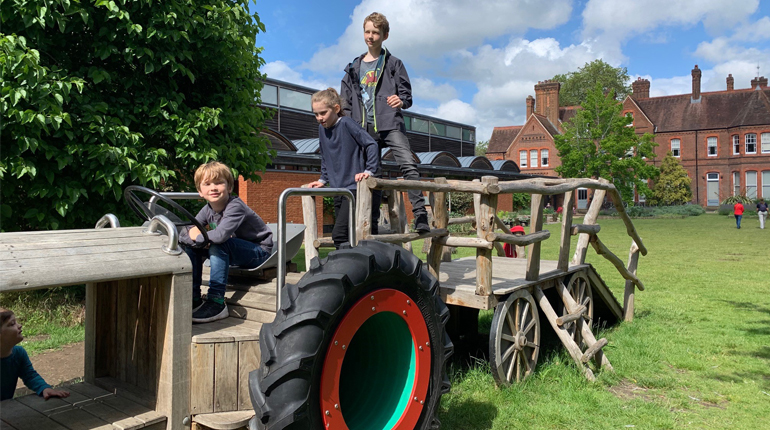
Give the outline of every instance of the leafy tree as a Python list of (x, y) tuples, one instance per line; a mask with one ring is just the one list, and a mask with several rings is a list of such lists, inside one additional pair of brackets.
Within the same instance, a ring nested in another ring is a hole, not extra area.
[(155, 188), (189, 190), (192, 173), (198, 165), (215, 158), (228, 164), (235, 173), (255, 180), (269, 161), (266, 140), (257, 136), (267, 114), (254, 106), (263, 83), (259, 68), (264, 63), (255, 44), (257, 34), (265, 29), (258, 16), (247, 11), (247, 0), (198, 0), (152, 1), (100, 0), (79, 2), (68, 0), (7, 0), (0, 3), (0, 66), (1, 70), (0, 113), (0, 173), (1, 188), (0, 228), (7, 230), (72, 228), (92, 226), (101, 215), (110, 211), (126, 218), (126, 207), (120, 201), (124, 186), (139, 184)]
[(613, 67), (601, 60), (597, 59), (584, 65), (575, 72), (555, 75), (552, 79), (561, 83), (559, 98), (561, 106), (574, 106), (581, 105), (587, 98), (589, 92), (599, 85), (605, 93), (614, 92), (618, 100), (623, 100), (632, 91), (629, 84), (630, 78), (625, 67)]
[(586, 100), (571, 120), (563, 124), (564, 133), (555, 136), (555, 144), (562, 164), (554, 170), (563, 177), (577, 178), (582, 177), (606, 178), (616, 186), (625, 202), (632, 202), (634, 187), (641, 193), (649, 195), (649, 189), (643, 180), (655, 178), (658, 173), (658, 168), (646, 162), (645, 158), (654, 158), (653, 149), (656, 145), (649, 134), (638, 136), (631, 125), (632, 118), (621, 115), (622, 107), (611, 92), (605, 96), (601, 85), (597, 84), (594, 89), (587, 94)]
[(662, 161), (659, 178), (655, 182), (652, 192), (652, 197), (649, 202), (654, 205), (675, 205), (686, 204), (692, 200), (691, 181), (686, 171), (681, 165), (678, 159), (674, 157), (670, 150)]
[(475, 150), (475, 155), (478, 156), (485, 156), (488, 148), (489, 141), (488, 140), (486, 141), (481, 141), (476, 143)]

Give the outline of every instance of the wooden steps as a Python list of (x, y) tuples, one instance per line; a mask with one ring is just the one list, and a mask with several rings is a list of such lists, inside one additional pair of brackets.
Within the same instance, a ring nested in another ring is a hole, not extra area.
[(195, 415), (193, 418), (194, 425), (192, 430), (236, 430), (244, 427), (248, 427), (248, 422), (254, 415), (254, 410), (246, 410), (242, 411), (236, 411)]
[(166, 430), (166, 417), (126, 398), (87, 383), (80, 383), (65, 387), (71, 394), (65, 399), (53, 398), (46, 401), (41, 397), (34, 394), (4, 401), (0, 405), (0, 418), (3, 429), (26, 430), (73, 430), (77, 429), (122, 430)]

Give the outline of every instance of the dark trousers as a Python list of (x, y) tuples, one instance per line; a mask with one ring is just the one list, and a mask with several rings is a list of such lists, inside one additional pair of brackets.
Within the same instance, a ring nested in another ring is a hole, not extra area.
[[(343, 196), (334, 196), (334, 200), (335, 222), (332, 231), (332, 238), (337, 249), (344, 243), (350, 241), (349, 236), (349, 227), (350, 223), (349, 210), (349, 200)], [(372, 201), (372, 215), (371, 234), (377, 235), (378, 231), (378, 226), (380, 211), (379, 211), (381, 200), (381, 191), (377, 190), (373, 190)]]
[[(367, 124), (367, 131), (378, 143), (381, 148), (388, 147), (392, 149), (394, 155), (395, 161), (399, 164), (402, 175), (406, 180), (419, 180), (420, 175), (413, 157), (407, 136), (400, 130), (392, 130), (375, 132), (372, 124)], [(427, 213), (425, 206), (424, 197), (422, 192), (418, 190), (409, 190), (408, 195), (412, 208), (413, 214), (416, 216)]]

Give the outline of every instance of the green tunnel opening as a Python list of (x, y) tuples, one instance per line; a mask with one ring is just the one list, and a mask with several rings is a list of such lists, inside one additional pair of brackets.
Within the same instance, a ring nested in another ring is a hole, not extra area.
[(410, 399), (414, 383), (416, 360), (413, 340), (408, 326), (402, 317), (392, 312), (382, 312), (371, 317), (359, 328), (351, 341), (343, 362), (340, 377), (340, 408), (349, 430), (391, 430), (402, 416)]

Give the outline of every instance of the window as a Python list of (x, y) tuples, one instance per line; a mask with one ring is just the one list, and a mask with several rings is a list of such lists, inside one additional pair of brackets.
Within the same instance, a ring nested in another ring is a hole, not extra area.
[(762, 133), (761, 136), (761, 152), (764, 153), (770, 153), (770, 133)]
[(755, 154), (756, 152), (756, 134), (751, 133), (745, 135), (745, 153), (748, 154)]
[(416, 132), (428, 133), (429, 129), (429, 123), (428, 121), (417, 118), (413, 118), (412, 121), (412, 130)]
[(412, 118), (408, 116), (404, 116), (405, 128), (407, 130), (412, 130)]
[(527, 166), (527, 152), (525, 151), (520, 151), (520, 160), (519, 167), (522, 168), (526, 168)]
[(458, 127), (450, 126), (446, 126), (446, 136), (450, 138), (458, 139), (459, 140), (461, 136), (461, 129)]
[(733, 148), (733, 154), (735, 155), (739, 155), (740, 153), (740, 144), (739, 137), (738, 135), (734, 135), (732, 136)]
[(463, 129), (462, 132), (462, 140), (466, 142), (474, 142), (475, 140), (475, 135), (474, 130), (468, 129)]
[(753, 171), (747, 171), (746, 174), (746, 196), (750, 198), (757, 198), (757, 172)]
[(266, 83), (260, 93), (262, 104), (277, 105), (278, 103), (277, 87)]
[(671, 143), (671, 151), (674, 157), (680, 158), (680, 139), (672, 139), (670, 145)]
[(763, 171), (762, 174), (762, 197), (766, 200), (770, 200), (770, 171)]
[(707, 173), (707, 206), (718, 206), (720, 201), (719, 190), (719, 173)]
[(431, 125), (430, 131), (431, 129), (430, 134), (440, 136), (445, 136), (446, 134), (446, 127), (444, 124), (436, 123), (432, 121), (430, 121), (430, 127)]
[(541, 166), (545, 167), (549, 165), (549, 150), (547, 149), (542, 149), (541, 152)]
[(312, 111), (311, 106), (311, 96), (312, 95), (284, 88), (280, 88), (279, 94), (280, 98), (280, 105), (284, 107), (307, 111)]
[(708, 156), (717, 156), (717, 137), (708, 137), (707, 140)]
[(733, 172), (733, 195), (735, 196), (740, 195), (741, 188), (740, 185), (740, 173), (738, 172)]
[(536, 150), (530, 150), (530, 167), (534, 168), (539, 166), (538, 165), (538, 151)]

